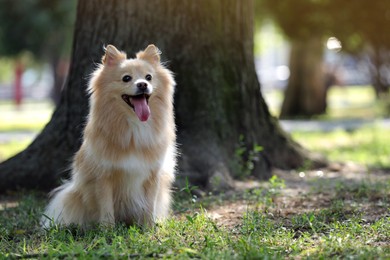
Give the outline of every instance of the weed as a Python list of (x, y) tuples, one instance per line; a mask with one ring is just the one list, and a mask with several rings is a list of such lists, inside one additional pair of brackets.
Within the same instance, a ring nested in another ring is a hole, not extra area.
[(271, 187), (272, 192), (276, 193), (280, 190), (286, 187), (285, 182), (285, 181), (277, 176), (275, 175), (273, 175), (268, 181)]
[(193, 191), (197, 189), (198, 189), (198, 187), (190, 184), (190, 183), (187, 177), (185, 179), (185, 185), (181, 190), (180, 188), (180, 192), (184, 192), (187, 196), (191, 198), (191, 202), (194, 203), (196, 202), (197, 196), (193, 194)]
[(244, 199), (257, 206), (257, 207), (264, 206), (265, 206), (265, 211), (267, 211), (267, 207), (271, 207), (274, 203), (274, 198), (280, 194), (282, 189), (285, 188), (285, 184), (284, 180), (275, 175), (273, 175), (264, 186), (266, 187), (254, 188), (256, 189), (246, 191), (243, 195)]
[(252, 149), (248, 149), (246, 142), (245, 144), (244, 136), (240, 134), (239, 138), (238, 145), (234, 153), (234, 158), (232, 162), (232, 165), (235, 173), (235, 177), (240, 178), (238, 179), (243, 179), (251, 175), (255, 165), (255, 162), (259, 160), (258, 156), (261, 151), (263, 151), (263, 147), (260, 146), (254, 143)]

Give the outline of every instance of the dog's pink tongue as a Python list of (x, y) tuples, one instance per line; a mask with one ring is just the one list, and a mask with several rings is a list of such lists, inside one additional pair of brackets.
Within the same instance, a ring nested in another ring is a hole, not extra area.
[(143, 98), (134, 98), (132, 99), (132, 103), (134, 107), (135, 112), (138, 117), (140, 121), (147, 121), (150, 115), (150, 109), (147, 103), (147, 101), (145, 97), (141, 97)]

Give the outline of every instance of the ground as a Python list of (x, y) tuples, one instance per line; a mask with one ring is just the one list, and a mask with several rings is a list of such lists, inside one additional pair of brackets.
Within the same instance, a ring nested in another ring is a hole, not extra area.
[[(267, 214), (272, 218), (281, 221), (285, 221), (294, 216), (306, 213), (330, 208), (336, 200), (341, 199), (345, 202), (346, 208), (358, 208), (362, 214), (362, 218), (367, 222), (371, 222), (384, 217), (390, 217), (389, 205), (381, 202), (384, 198), (380, 196), (382, 194), (370, 194), (369, 200), (357, 203), (354, 197), (359, 196), (363, 196), (365, 194), (355, 194), (361, 192), (369, 192), (360, 189), (366, 189), (370, 190), (374, 189), (378, 183), (390, 183), (390, 171), (380, 170), (369, 170), (365, 167), (360, 165), (351, 163), (347, 164), (334, 163), (327, 168), (304, 172), (275, 170), (273, 174), (283, 181), (284, 185), (273, 198), (272, 207), (267, 209)], [(227, 202), (220, 205), (212, 206), (207, 210), (210, 217), (219, 224), (231, 229), (240, 224), (245, 213), (250, 209), (263, 210), (267, 206), (263, 204), (259, 209), (259, 204), (252, 198), (248, 200), (242, 199)], [(261, 188), (266, 188), (269, 183), (263, 183), (256, 181), (236, 181), (237, 193), (243, 193)], [(372, 187), (364, 187), (372, 184)], [(387, 192), (388, 197), (390, 192)]]
[[(292, 216), (331, 207), (333, 202), (338, 199), (345, 200), (345, 207), (358, 208), (366, 221), (373, 221), (385, 217), (390, 217), (390, 212), (388, 206), (388, 198), (381, 197), (382, 190), (378, 190), (378, 194), (366, 194), (372, 191), (381, 183), (390, 183), (390, 170), (370, 170), (363, 166), (353, 163), (333, 163), (327, 168), (303, 171), (286, 171), (274, 169), (273, 173), (278, 183), (274, 184), (267, 181), (248, 180), (242, 181), (235, 181), (235, 190), (227, 191), (217, 195), (204, 194), (201, 190), (192, 193), (198, 194), (195, 200), (206, 207), (208, 216), (220, 225), (231, 229), (240, 224), (245, 213), (249, 210), (264, 210), (267, 205), (260, 197), (265, 190), (271, 190), (271, 194), (266, 194), (266, 199), (272, 199), (272, 207), (267, 207), (267, 214), (272, 218), (287, 219)], [(0, 198), (0, 210), (7, 208), (17, 207), (20, 195), (5, 195)], [(356, 204), (355, 199), (366, 195), (368, 200)], [(180, 208), (173, 214), (180, 218), (185, 212)], [(386, 195), (390, 195), (390, 191), (387, 191)], [(256, 191), (261, 193), (253, 195)]]
[(236, 181), (236, 189), (216, 194), (202, 192), (191, 186), (175, 191), (174, 213), (168, 221), (151, 229), (128, 228), (119, 226), (114, 229), (98, 228), (86, 232), (78, 229), (54, 227), (46, 231), (39, 228), (39, 218), (48, 199), (42, 194), (18, 194), (2, 197), (0, 214), (0, 256), (16, 258), (145, 258), (167, 258), (184, 259), (191, 258), (216, 259), (270, 259), (328, 259), (332, 258), (367, 259), (389, 259), (390, 252), (390, 170), (373, 170), (354, 163), (333, 163), (327, 169), (291, 171), (274, 170), (274, 176), (268, 181), (258, 181), (254, 180)]

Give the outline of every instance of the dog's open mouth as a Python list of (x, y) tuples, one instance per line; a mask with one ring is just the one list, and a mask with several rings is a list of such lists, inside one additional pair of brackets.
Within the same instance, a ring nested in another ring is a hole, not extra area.
[(122, 99), (133, 109), (140, 121), (147, 121), (150, 115), (150, 109), (148, 103), (150, 96), (150, 95), (144, 93), (137, 95), (133, 96), (125, 94), (122, 95)]

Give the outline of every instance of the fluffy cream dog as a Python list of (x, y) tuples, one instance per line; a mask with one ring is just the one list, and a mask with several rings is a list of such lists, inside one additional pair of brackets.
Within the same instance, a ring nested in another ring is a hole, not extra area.
[(47, 207), (43, 221), (43, 226), (48, 227), (53, 223), (63, 225), (76, 224), (84, 227), (94, 223), (113, 225), (118, 222), (141, 225), (150, 224), (157, 220), (165, 218), (169, 214), (171, 197), (171, 186), (174, 180), (174, 171), (176, 162), (175, 131), (173, 108), (174, 80), (171, 72), (160, 63), (160, 51), (154, 45), (150, 45), (143, 51), (138, 52), (135, 59), (127, 59), (125, 53), (118, 51), (113, 45), (107, 45), (102, 63), (92, 75), (89, 86), (90, 100), (90, 108), (81, 148), (76, 154), (73, 161), (71, 179), (53, 191), (53, 197)]

